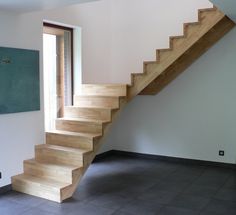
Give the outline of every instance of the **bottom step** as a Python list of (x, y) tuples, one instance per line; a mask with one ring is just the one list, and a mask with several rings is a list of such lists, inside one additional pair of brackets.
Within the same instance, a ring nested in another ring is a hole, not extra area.
[(67, 183), (58, 182), (58, 181), (40, 178), (24, 174), (21, 174), (16, 176), (12, 177), (12, 186), (13, 190), (28, 194), (39, 197), (47, 199), (53, 201), (61, 203), (64, 200), (61, 198), (61, 194), (62, 190), (71, 185)]
[(77, 168), (73, 166), (65, 165), (52, 164), (43, 162), (39, 162), (34, 159), (29, 159), (31, 160), (25, 160), (24, 163), (24, 173), (31, 176), (38, 177), (51, 180), (55, 180), (64, 183), (73, 183), (73, 175), (75, 175), (77, 173), (82, 172), (82, 166)]

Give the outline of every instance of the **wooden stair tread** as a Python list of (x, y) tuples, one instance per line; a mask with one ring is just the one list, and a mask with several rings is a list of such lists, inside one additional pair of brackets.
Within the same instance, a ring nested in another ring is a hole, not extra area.
[(64, 117), (73, 118), (79, 118), (94, 119), (107, 120), (111, 120), (112, 109), (110, 108), (102, 108), (86, 107), (82, 107), (66, 106), (64, 110)]
[(84, 105), (80, 105), (82, 106), (74, 106), (72, 107), (79, 108), (87, 108), (96, 109), (100, 110), (98, 109), (103, 110), (111, 110), (120, 109), (118, 107), (116, 108), (111, 108), (100, 106), (95, 106), (95, 105), (92, 107)]
[(30, 160), (25, 160), (24, 163), (30, 163), (28, 164), (38, 165), (45, 168), (51, 168), (61, 170), (59, 169), (64, 169), (69, 171), (73, 171), (83, 167), (84, 166), (76, 167), (72, 165), (60, 164), (46, 162), (40, 161), (38, 161), (34, 159), (28, 159)]
[(125, 84), (83, 84), (81, 87), (81, 93), (79, 94), (88, 95), (100, 95), (105, 96), (103, 95), (110, 96), (116, 96), (123, 97), (127, 95), (127, 85)]
[(87, 86), (92, 87), (125, 87), (128, 85), (126, 84), (121, 84), (115, 83), (113, 84), (82, 84), (82, 86), (86, 86), (87, 88)]
[(118, 98), (121, 96), (117, 96), (113, 95), (115, 96), (105, 95), (90, 95), (80, 94), (76, 94), (75, 97), (81, 97), (85, 98), (83, 97), (88, 98)]
[(87, 107), (73, 106), (65, 106), (65, 108), (73, 108), (77, 109), (75, 108), (80, 109), (88, 109), (92, 110), (94, 109), (97, 110), (95, 109), (102, 110), (111, 110), (111, 108), (105, 107), (99, 107), (101, 106), (97, 107)]
[(61, 182), (55, 180), (42, 178), (29, 175), (27, 175), (23, 173), (12, 177), (13, 180), (17, 180), (24, 181), (24, 182), (33, 184), (40, 187), (43, 186), (48, 187), (52, 189), (60, 190), (70, 185), (69, 183), (65, 183)]
[(74, 106), (82, 107), (86, 107), (103, 108), (108, 108), (112, 110), (119, 109), (120, 103), (120, 98), (119, 96), (99, 95), (74, 95)]
[(74, 136), (78, 136), (79, 138), (79, 136), (91, 138), (96, 138), (101, 137), (102, 134), (100, 133), (93, 133), (77, 132), (63, 131), (61, 130), (51, 130), (46, 133), (49, 133), (58, 134), (65, 135)]
[(45, 144), (41, 144), (43, 145), (36, 145), (35, 147), (38, 149), (49, 149), (62, 151), (76, 153), (81, 154), (85, 154), (89, 152), (91, 152), (91, 150), (85, 149), (81, 149), (77, 148), (67, 147), (55, 145)]
[(94, 119), (84, 118), (78, 117), (74, 118), (68, 117), (64, 117), (62, 118), (57, 118), (57, 120), (63, 120), (61, 121), (65, 120), (69, 121), (73, 121), (77, 122), (75, 121), (82, 122), (95, 123), (100, 124), (107, 123), (111, 122), (107, 120)]

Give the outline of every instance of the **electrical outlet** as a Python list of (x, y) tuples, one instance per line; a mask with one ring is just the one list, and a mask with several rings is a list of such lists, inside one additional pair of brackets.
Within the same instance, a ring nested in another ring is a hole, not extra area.
[(219, 150), (219, 156), (224, 156), (224, 150)]

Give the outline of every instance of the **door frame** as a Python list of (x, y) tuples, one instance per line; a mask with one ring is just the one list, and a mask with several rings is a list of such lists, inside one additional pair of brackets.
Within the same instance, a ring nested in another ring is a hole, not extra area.
[(74, 93), (74, 37), (73, 32), (74, 34), (74, 29), (72, 28), (63, 26), (50, 23), (46, 22), (43, 22), (43, 33), (45, 33), (55, 35), (62, 35), (62, 32), (65, 31), (69, 31), (71, 36), (71, 55), (71, 100), (73, 106), (74, 101), (73, 97)]

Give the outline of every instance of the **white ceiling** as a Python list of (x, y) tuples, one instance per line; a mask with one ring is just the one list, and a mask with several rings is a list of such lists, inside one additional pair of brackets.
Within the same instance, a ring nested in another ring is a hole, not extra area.
[(227, 15), (233, 20), (236, 22), (236, 0), (211, 0), (211, 2), (215, 5)]
[(22, 13), (40, 10), (52, 9), (55, 8), (69, 5), (73, 4), (84, 3), (82, 2), (96, 1), (94, 0), (0, 0), (0, 11), (6, 11), (13, 12)]
[[(33, 11), (51, 9), (64, 6), (86, 2), (94, 1), (98, 1), (96, 0), (0, 0), (0, 11), (5, 11), (21, 13), (29, 12)], [(219, 8), (232, 19), (236, 22), (236, 0), (210, 0), (211, 2)]]

